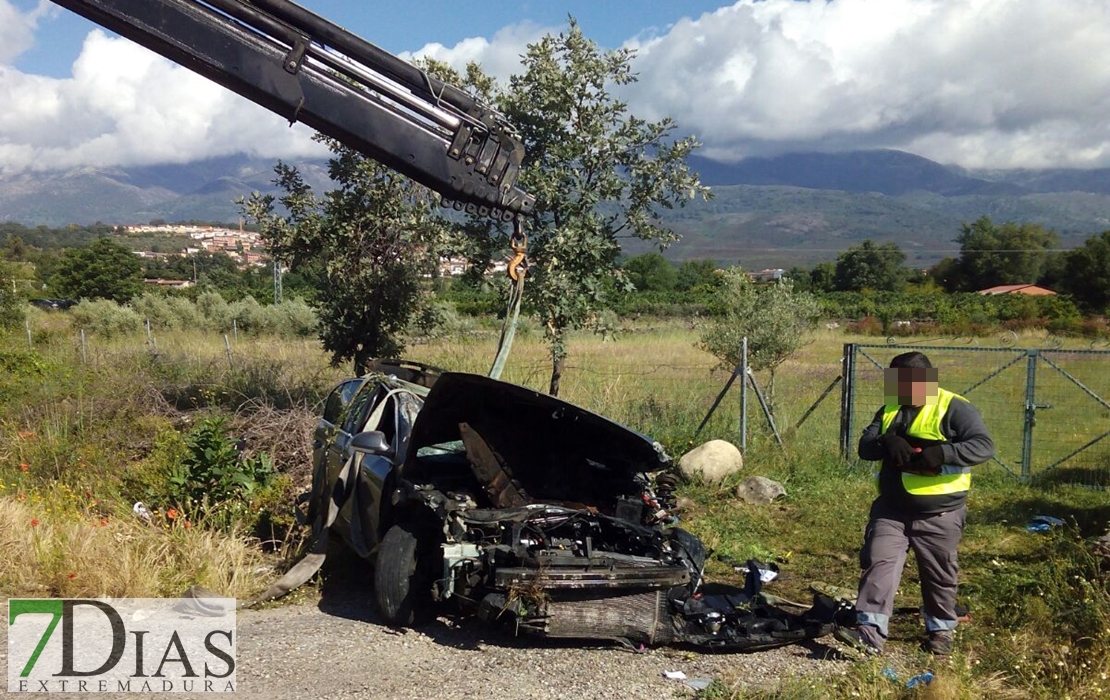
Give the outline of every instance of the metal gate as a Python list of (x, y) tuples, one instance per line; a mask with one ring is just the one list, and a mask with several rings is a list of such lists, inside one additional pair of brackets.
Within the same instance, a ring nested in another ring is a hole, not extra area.
[(883, 370), (895, 355), (912, 350), (924, 351), (938, 370), (940, 385), (967, 398), (980, 410), (996, 444), (995, 462), (1014, 475), (1022, 478), (1101, 486), (1110, 484), (1110, 351), (1024, 348), (936, 347), (930, 346), (845, 344), (843, 358), (845, 379), (841, 399), (840, 449), (845, 456), (854, 459), (858, 438), (883, 403)]

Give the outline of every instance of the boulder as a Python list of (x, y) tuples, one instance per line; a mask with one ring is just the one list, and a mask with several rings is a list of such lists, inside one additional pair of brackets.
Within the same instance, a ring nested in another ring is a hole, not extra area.
[(761, 476), (752, 476), (747, 478), (735, 488), (737, 497), (750, 504), (770, 504), (775, 500), (786, 495), (785, 489), (780, 483)]
[(712, 440), (690, 450), (679, 459), (679, 470), (687, 480), (699, 480), (713, 484), (719, 483), (728, 475), (738, 472), (743, 466), (743, 458), (739, 450), (735, 445), (723, 440)]

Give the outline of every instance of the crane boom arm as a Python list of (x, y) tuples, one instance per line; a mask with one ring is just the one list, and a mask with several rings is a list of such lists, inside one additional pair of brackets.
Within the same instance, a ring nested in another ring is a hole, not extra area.
[(294, 122), (299, 121), (439, 193), (445, 206), (506, 220), (532, 211), (535, 199), (515, 186), (525, 152), (519, 136), (503, 116), (456, 87), (435, 79), (397, 57), (288, 0), (52, 0), (57, 4), (196, 72)]

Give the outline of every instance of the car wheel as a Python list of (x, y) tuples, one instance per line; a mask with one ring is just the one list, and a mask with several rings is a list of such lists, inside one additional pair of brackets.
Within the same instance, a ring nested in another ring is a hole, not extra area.
[(412, 523), (401, 523), (391, 527), (383, 538), (378, 549), (374, 575), (375, 595), (379, 609), (387, 624), (399, 626), (408, 626), (430, 620), (433, 612), (432, 585), (436, 574), (431, 570), (434, 563), (432, 538), (422, 532), (420, 527)]

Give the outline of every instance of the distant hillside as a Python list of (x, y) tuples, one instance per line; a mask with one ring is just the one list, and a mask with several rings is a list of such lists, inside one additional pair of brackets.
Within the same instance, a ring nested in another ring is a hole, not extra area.
[[(677, 259), (709, 257), (750, 267), (786, 267), (835, 259), (839, 252), (867, 238), (895, 242), (907, 252), (909, 264), (927, 266), (958, 249), (953, 242), (962, 224), (986, 214), (997, 221), (1035, 222), (1059, 232), (1063, 246), (1073, 246), (1110, 227), (1110, 170), (972, 171), (946, 166), (912, 154), (887, 149), (836, 154), (801, 153), (725, 164), (694, 156), (689, 163), (717, 195), (713, 201), (666, 213), (668, 222), (684, 239), (670, 248), (668, 256)], [(14, 221), (27, 225), (59, 226), (72, 223), (134, 224), (156, 219), (236, 222), (240, 212), (234, 201), (255, 191), (272, 192), (273, 161), (238, 155), (185, 164), (0, 176), (0, 221)], [(307, 182), (321, 192), (329, 186), (324, 161), (299, 163)], [(625, 246), (630, 254), (649, 250), (650, 246), (634, 240)]]
[[(238, 155), (183, 164), (121, 168), (80, 168), (65, 172), (25, 173), (0, 178), (0, 221), (13, 221), (27, 225), (61, 226), (72, 223), (136, 224), (156, 219), (236, 222), (241, 214), (235, 200), (256, 191), (267, 193), (276, 192), (272, 184), (274, 160)], [(307, 183), (326, 190), (329, 182), (324, 161), (311, 161), (298, 164)]]
[(702, 175), (703, 182), (708, 185), (739, 185), (784, 186), (851, 192), (874, 192), (894, 196), (915, 192), (928, 192), (945, 196), (980, 194), (991, 195), (1015, 195), (1025, 193), (1020, 186), (1010, 182), (994, 181), (965, 174), (916, 155), (894, 150), (873, 150), (837, 154), (809, 153), (788, 154), (772, 158), (749, 158), (734, 164), (724, 164), (694, 155), (689, 160), (690, 165)]

